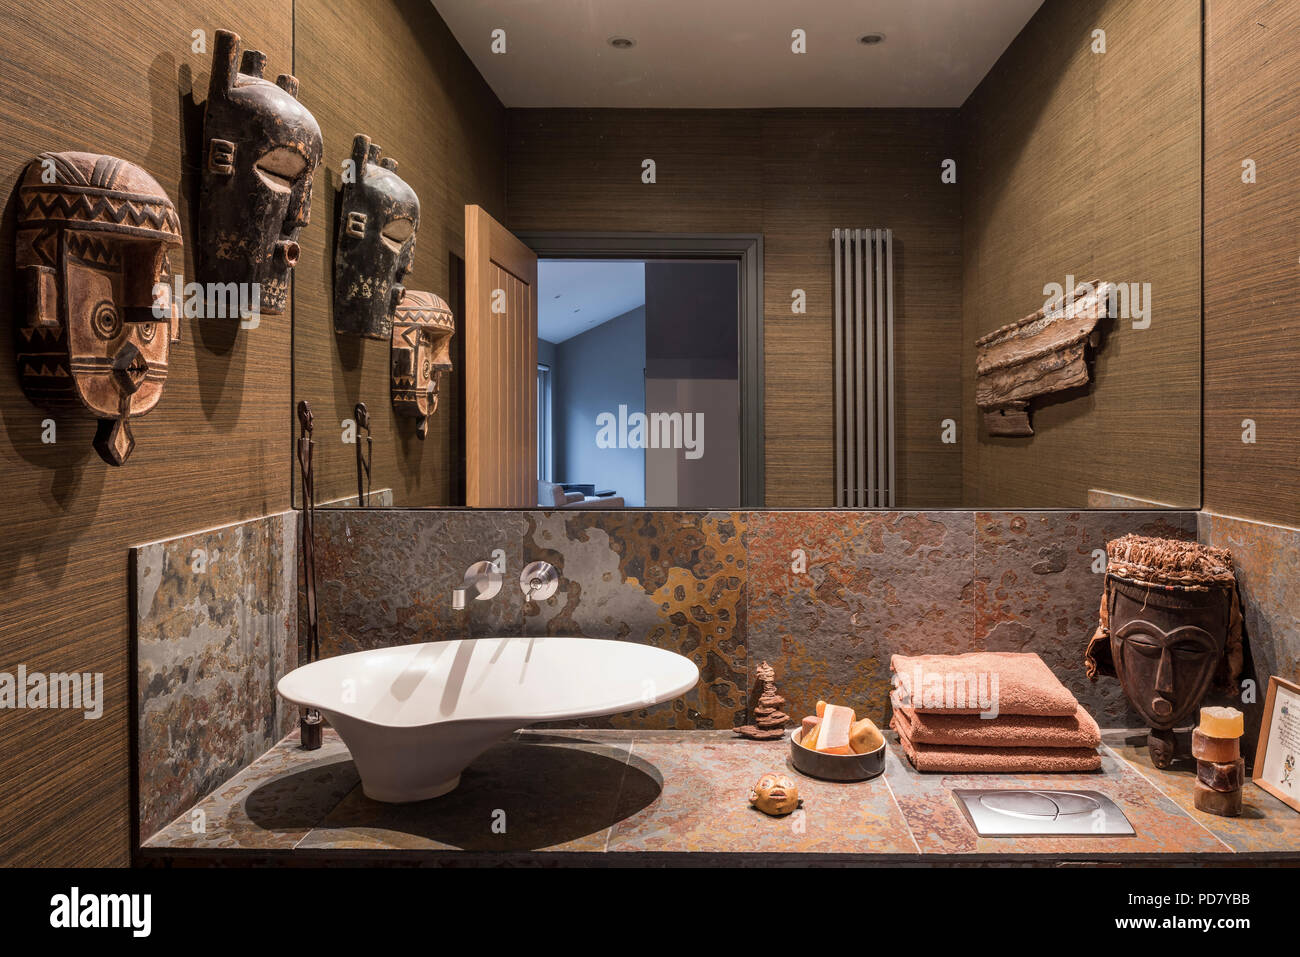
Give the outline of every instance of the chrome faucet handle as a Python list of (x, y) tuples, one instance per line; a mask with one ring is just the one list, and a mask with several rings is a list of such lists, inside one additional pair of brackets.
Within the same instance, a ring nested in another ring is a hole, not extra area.
[(489, 600), (498, 594), (502, 586), (503, 576), (493, 561), (480, 561), (471, 565), (465, 572), (463, 589), (479, 601)]
[(519, 584), (526, 601), (543, 601), (553, 596), (558, 589), (559, 575), (554, 566), (544, 561), (539, 561), (528, 564), (520, 573)]
[(451, 606), (453, 611), (463, 611), (466, 607), (467, 595), (469, 590), (467, 586), (462, 585), (452, 588), (452, 604)]

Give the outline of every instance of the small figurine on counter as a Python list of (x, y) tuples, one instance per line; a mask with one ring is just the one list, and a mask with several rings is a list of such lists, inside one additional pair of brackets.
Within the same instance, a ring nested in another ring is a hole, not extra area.
[(774, 669), (764, 660), (756, 669), (756, 676), (763, 687), (757, 706), (753, 709), (754, 724), (740, 726), (733, 729), (736, 734), (753, 740), (771, 740), (783, 738), (789, 717), (778, 708), (787, 702), (776, 690)]
[(749, 801), (752, 806), (770, 816), (784, 816), (794, 811), (801, 803), (797, 783), (786, 775), (770, 772), (763, 775), (750, 791)]
[(1201, 709), (1199, 726), (1193, 731), (1193, 755), (1196, 759), (1197, 777), (1194, 793), (1194, 805), (1198, 810), (1215, 815), (1234, 817), (1240, 815), (1242, 810), (1242, 789), (1245, 779), (1244, 761), (1240, 752), (1240, 739), (1244, 731), (1244, 719), (1241, 711), (1228, 707), (1207, 707)]

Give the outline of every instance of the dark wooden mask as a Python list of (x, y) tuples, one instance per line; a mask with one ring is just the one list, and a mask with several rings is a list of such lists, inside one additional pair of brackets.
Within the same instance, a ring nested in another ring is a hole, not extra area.
[(401, 284), (412, 265), (420, 212), (419, 199), (409, 185), (396, 174), (397, 162), (390, 158), (380, 158), (380, 149), (362, 134), (355, 135), (350, 178), (346, 170), (341, 188), (334, 280), (334, 324), (337, 333), (389, 340), (395, 314), (405, 292)]
[(239, 61), (240, 38), (234, 33), (218, 30), (204, 121), (204, 140), (199, 217), (199, 268), (204, 282), (258, 285), (258, 297), (244, 296), (243, 301), (258, 301), (261, 314), (280, 315), (287, 309), (289, 274), (299, 258), (298, 235), (309, 222), (313, 177), (322, 157), (322, 136), (315, 118), (297, 99), (298, 79), (283, 73), (273, 83), (263, 78), (266, 58), (262, 52), (247, 49)]
[(1112, 578), (1108, 612), (1112, 664), (1129, 701), (1153, 729), (1168, 730), (1187, 724), (1215, 679), (1225, 651), (1229, 623), (1230, 595), (1217, 587), (1200, 591), (1158, 588)]
[(179, 337), (178, 315), (170, 294), (170, 251), (183, 245), (179, 221), (172, 203), (155, 179), (138, 166), (113, 156), (78, 152), (43, 153), (27, 167), (18, 192), (16, 260), (20, 301), (15, 334), (18, 371), (24, 391), (35, 404), (51, 410), (81, 410), (100, 420), (94, 446), (108, 464), (121, 466), (135, 448), (129, 419), (146, 414), (159, 402), (167, 375), (170, 343)]

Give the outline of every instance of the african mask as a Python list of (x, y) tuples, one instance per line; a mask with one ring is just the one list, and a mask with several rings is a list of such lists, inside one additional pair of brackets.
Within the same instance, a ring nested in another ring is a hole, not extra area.
[(1151, 728), (1148, 738), (1150, 755), (1157, 767), (1166, 767), (1173, 761), (1174, 728), (1186, 725), (1213, 684), (1232, 689), (1241, 666), (1241, 620), (1230, 553), (1225, 550), (1187, 542), (1128, 536), (1107, 543), (1108, 561), (1101, 610), (1101, 624), (1085, 652), (1090, 677), (1110, 673), (1118, 678), (1129, 702)]
[(273, 83), (263, 78), (266, 54), (247, 49), (237, 70), (240, 39), (235, 33), (218, 30), (204, 120), (204, 152), (201, 178), (199, 268), (205, 282), (257, 285), (259, 295), (242, 297), (240, 301), (256, 301), (261, 314), (281, 315), (287, 307), (289, 274), (299, 258), (298, 235), (309, 222), (313, 176), (322, 156), (322, 136), (315, 118), (297, 99), (298, 79), (283, 73)]
[(359, 134), (354, 139), (350, 169), (345, 169), (341, 191), (334, 282), (334, 319), (336, 332), (380, 339), (389, 339), (396, 310), (405, 292), (401, 282), (412, 266), (416, 234), (419, 223), (419, 199), (409, 185), (396, 174), (397, 161), (386, 157), (380, 160), (380, 147), (371, 144), (369, 137)]
[(749, 800), (751, 805), (768, 815), (781, 816), (791, 813), (799, 806), (800, 801), (797, 784), (787, 776), (770, 772), (763, 775), (750, 791)]
[(437, 410), (441, 375), (452, 370), (450, 343), (455, 331), (454, 317), (446, 303), (436, 295), (426, 291), (407, 290), (397, 307), (391, 334), (391, 388), (394, 410), (399, 414), (418, 419), (417, 434), (422, 440), (426, 437), (428, 418)]
[(18, 193), (16, 256), (21, 302), (16, 324), (17, 363), (24, 392), (36, 404), (52, 410), (83, 409), (100, 420), (93, 447), (108, 464), (122, 466), (135, 447), (129, 419), (148, 413), (159, 401), (167, 374), (170, 343), (179, 338), (178, 314), (170, 295), (169, 251), (182, 245), (179, 218), (161, 186), (142, 168), (113, 156), (77, 152), (43, 153), (26, 168)]
[(1117, 580), (1111, 591), (1109, 615), (1113, 625), (1111, 631), (1111, 653), (1117, 674), (1134, 707), (1152, 727), (1166, 729), (1185, 724), (1211, 686), (1225, 647), (1228, 609), (1226, 600), (1210, 603), (1194, 600), (1191, 595), (1156, 591)]

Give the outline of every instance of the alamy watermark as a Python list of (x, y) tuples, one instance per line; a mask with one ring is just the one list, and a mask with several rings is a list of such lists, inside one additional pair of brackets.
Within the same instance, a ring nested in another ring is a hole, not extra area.
[(155, 284), (152, 290), (153, 300), (153, 315), (161, 321), (170, 317), (172, 303), (177, 304), (179, 314), (186, 318), (238, 319), (254, 329), (260, 320), (261, 283), (211, 282), (204, 284), (196, 282), (185, 283), (183, 276), (176, 275), (171, 285), (161, 282)]
[(103, 715), (103, 673), (54, 672), (28, 671), (26, 665), (19, 664), (15, 672), (0, 672), (0, 710), (39, 710), (48, 709), (81, 710), (86, 720), (97, 720)]
[(603, 449), (682, 449), (687, 460), (697, 460), (704, 455), (704, 412), (629, 412), (627, 405), (619, 404), (617, 413), (603, 412), (596, 416), (596, 446)]
[(151, 933), (151, 894), (139, 893), (85, 893), (74, 885), (67, 894), (54, 894), (50, 900), (50, 927), (57, 929), (129, 929), (136, 938), (148, 937)]
[[(1067, 274), (1064, 284), (1049, 282), (1043, 286), (1042, 292), (1047, 298), (1044, 303), (1044, 315), (1049, 318), (1069, 317), (1073, 314), (1081, 300), (1096, 293), (1101, 288), (1109, 286), (1107, 298), (1107, 315), (1115, 319), (1131, 320), (1133, 329), (1145, 329), (1150, 326), (1152, 314), (1152, 283), (1080, 282), (1073, 275)], [(1076, 291), (1077, 295), (1066, 301), (1066, 294)]]
[(977, 711), (981, 718), (991, 720), (998, 717), (1000, 680), (997, 672), (970, 672), (928, 671), (917, 665), (905, 678), (900, 673), (893, 676), (894, 685), (902, 705), (918, 710), (966, 712)]

